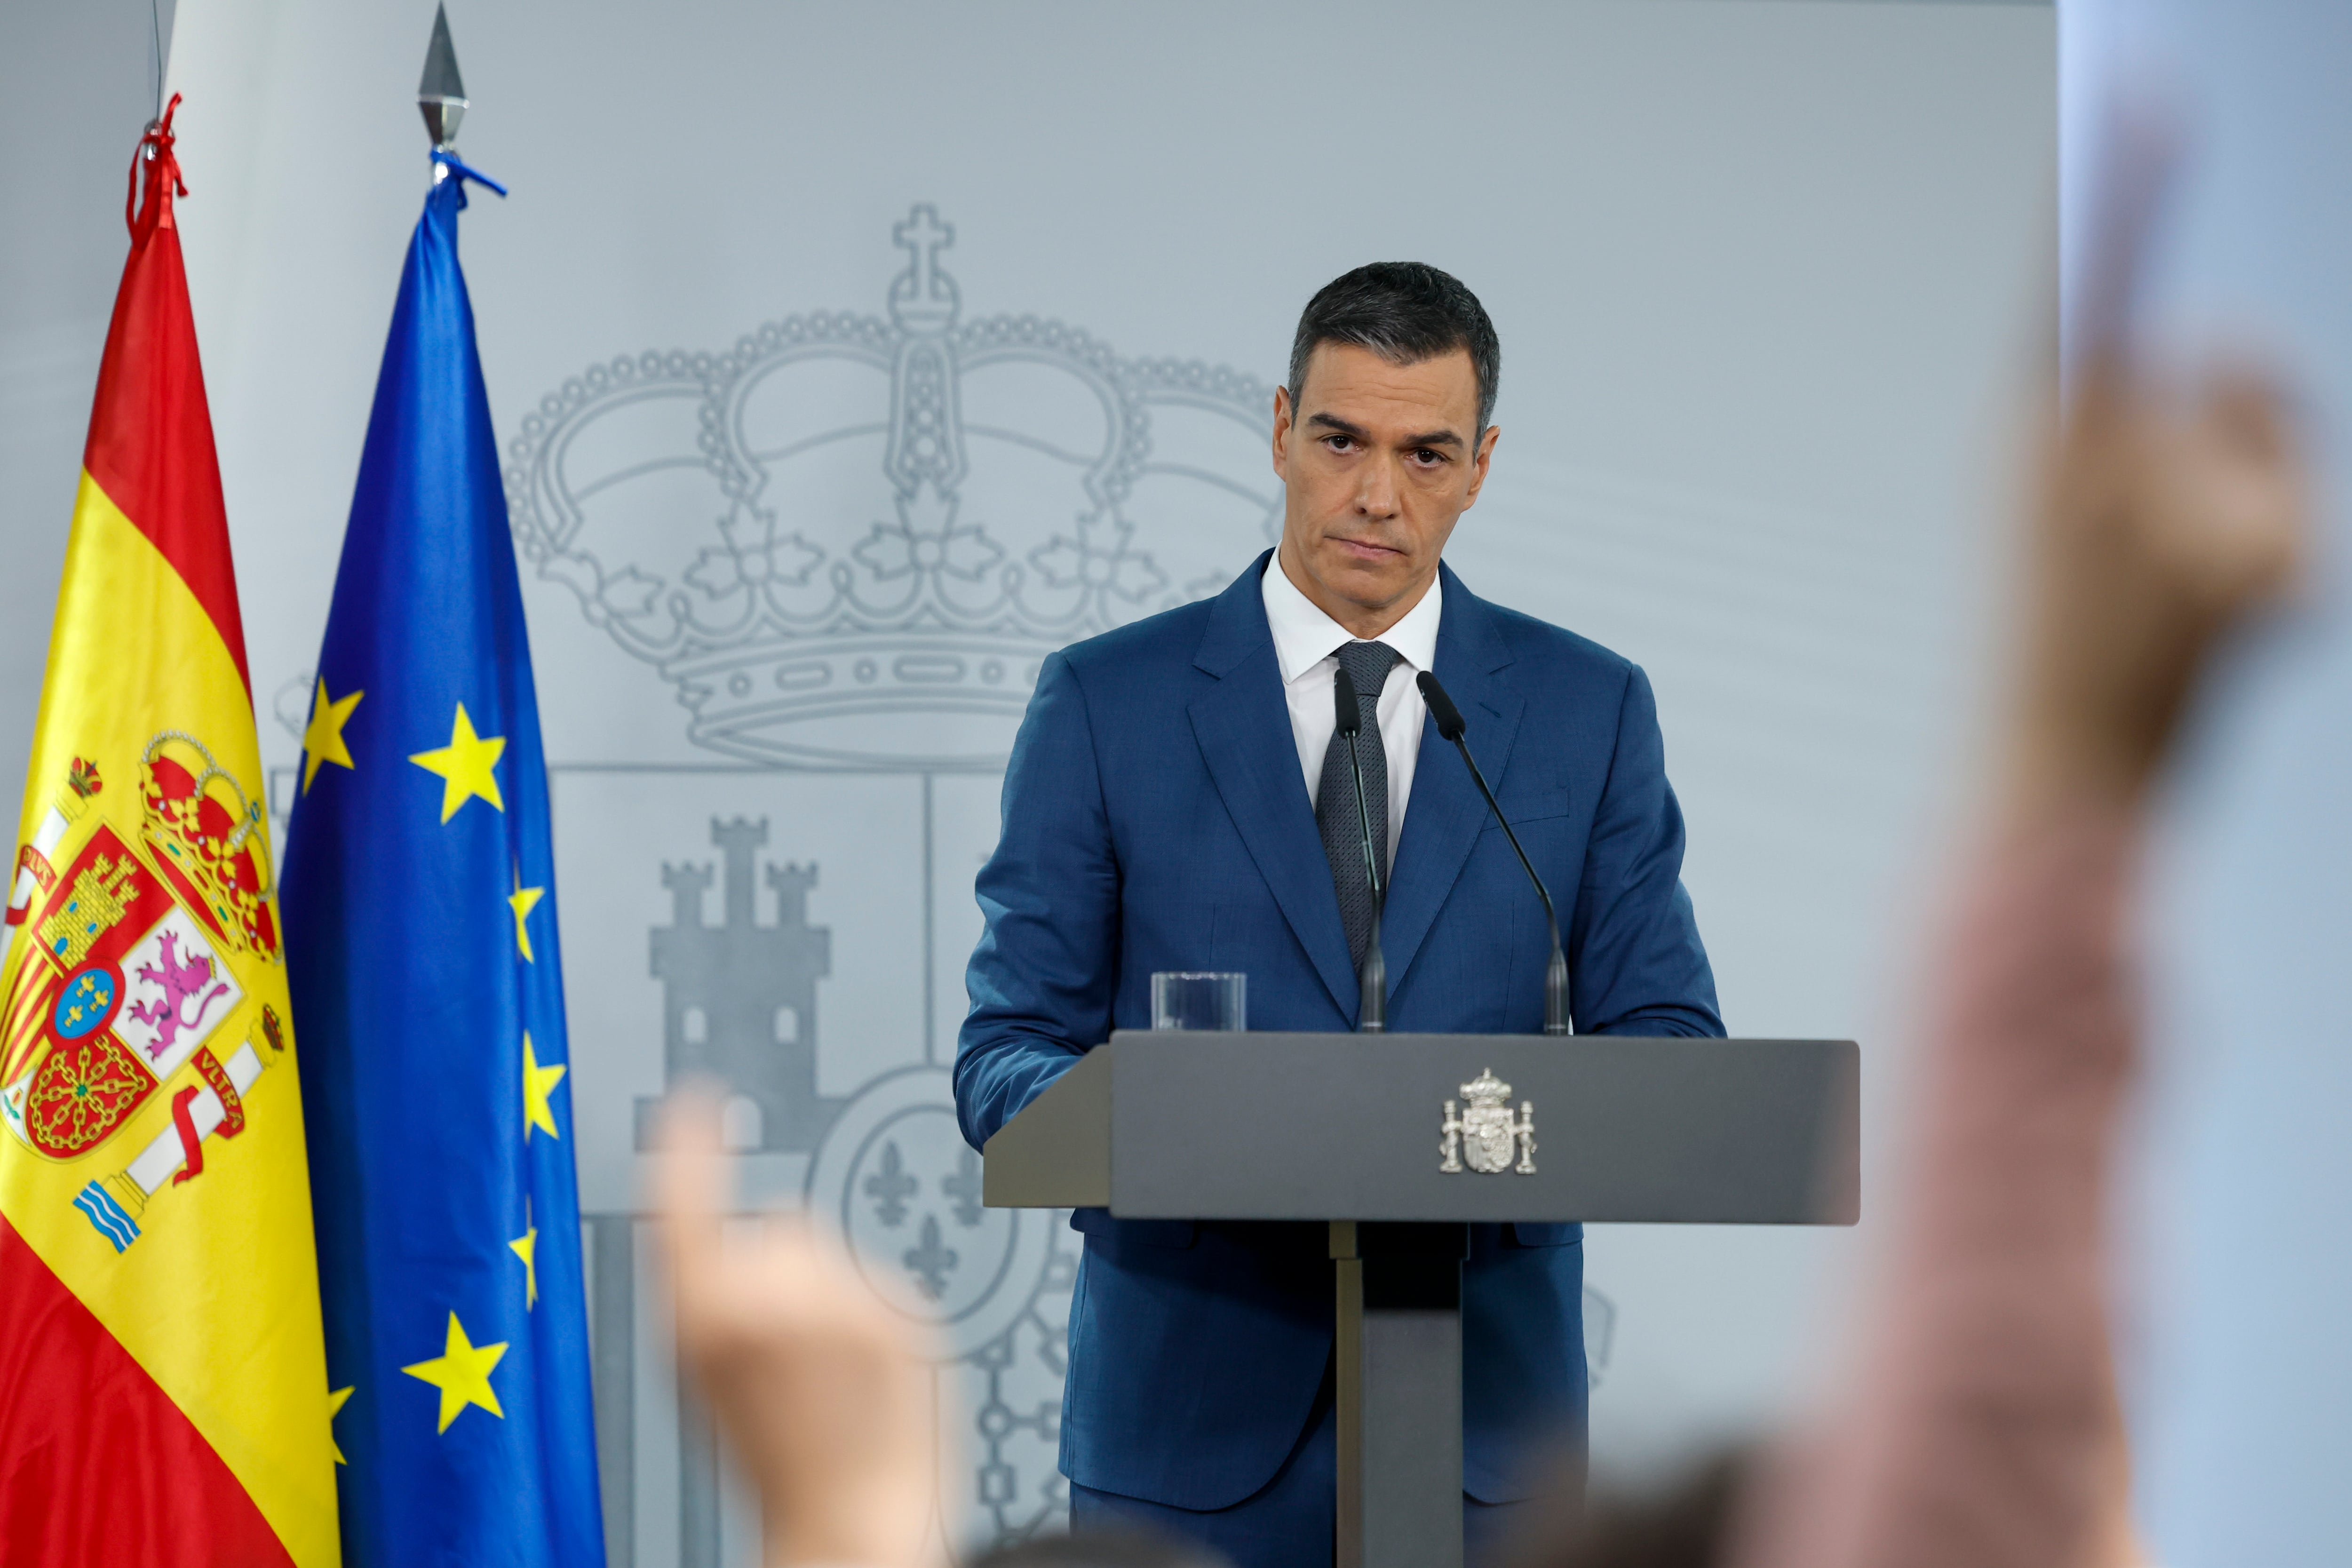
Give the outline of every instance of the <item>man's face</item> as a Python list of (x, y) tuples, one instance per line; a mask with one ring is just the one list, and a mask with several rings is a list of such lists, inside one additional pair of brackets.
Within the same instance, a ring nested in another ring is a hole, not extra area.
[(1473, 504), (1486, 474), (1498, 429), (1476, 433), (1477, 380), (1466, 349), (1403, 366), (1355, 344), (1322, 343), (1311, 353), (1296, 406), (1286, 390), (1276, 390), (1273, 438), (1274, 468), (1287, 487), (1281, 561), (1292, 580), (1311, 601), (1358, 637), (1377, 637), (1414, 605), (1435, 576), (1440, 556), (1460, 514)]

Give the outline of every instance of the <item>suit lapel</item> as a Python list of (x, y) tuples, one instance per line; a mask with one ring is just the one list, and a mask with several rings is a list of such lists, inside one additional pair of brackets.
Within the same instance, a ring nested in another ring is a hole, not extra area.
[(1250, 855), (1337, 1005), (1352, 1019), (1358, 1004), (1358, 990), (1328, 865), (1302, 776), (1272, 638), (1265, 621), (1259, 577), (1265, 555), (1215, 605), (1195, 663), (1219, 681), (1188, 706), (1189, 717), (1212, 779)]
[[(1382, 927), (1382, 945), (1392, 991), (1402, 984), (1488, 819), (1488, 810), (1454, 746), (1438, 736), (1434, 723), (1424, 722)], [(1443, 567), (1444, 595), (1434, 672), (1465, 718), (1465, 740), (1491, 785), (1500, 794), (1523, 713), (1524, 700), (1497, 677), (1513, 658), (1490, 606), (1470, 595), (1450, 570)]]

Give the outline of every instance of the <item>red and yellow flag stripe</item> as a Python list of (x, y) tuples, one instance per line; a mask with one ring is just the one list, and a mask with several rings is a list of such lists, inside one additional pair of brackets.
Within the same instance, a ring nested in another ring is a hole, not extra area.
[(331, 1564), (338, 1556), (331, 1439), (299, 1086), (277, 917), (264, 786), (225, 510), (173, 205), (178, 176), (168, 115), (142, 142), (131, 247), (100, 371), (23, 805), (0, 986), (0, 1558), (9, 1564)]

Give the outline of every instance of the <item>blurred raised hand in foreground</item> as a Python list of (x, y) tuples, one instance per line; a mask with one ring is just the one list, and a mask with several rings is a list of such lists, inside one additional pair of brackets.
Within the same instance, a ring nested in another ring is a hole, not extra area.
[(707, 1093), (687, 1092), (665, 1110), (655, 1179), (660, 1251), (668, 1274), (679, 1363), (688, 1384), (708, 1407), (736, 1465), (758, 1495), (767, 1563), (777, 1568), (932, 1568), (945, 1560), (937, 1544), (938, 1422), (928, 1342), (914, 1324), (879, 1301), (857, 1274), (843, 1243), (798, 1215), (731, 1220), (731, 1175), (721, 1147), (719, 1102)]
[(1886, 1268), (1842, 1398), (1805, 1441), (1788, 1445), (1757, 1488), (1732, 1559), (1745, 1568), (2114, 1568), (2139, 1559), (2129, 1521), (2129, 1461), (2112, 1363), (2108, 1185), (2122, 1115), (2141, 1059), (2134, 881), (2151, 789), (2172, 754), (2197, 686), (2223, 642), (2287, 593), (2304, 553), (2308, 486), (2286, 397), (2263, 375), (2231, 367), (2180, 380), (2139, 360), (2131, 342), (2129, 305), (2168, 150), (2126, 137), (2107, 231), (2098, 236), (2100, 290), (2084, 313), (2093, 325), (2025, 505), (2021, 625), (1980, 847), (1967, 862), (1925, 1015), (1923, 1085), (1902, 1157)]
[(2305, 550), (2308, 486), (2287, 399), (2268, 378), (2238, 367), (2180, 379), (2139, 361), (2130, 339), (2130, 305), (2168, 151), (2148, 137), (2124, 135), (2084, 316), (2091, 329), (2021, 510), (2023, 575), (1993, 784), (1940, 947), (1923, 1024), (1922, 1081), (1886, 1199), (1888, 1253), (1833, 1402), (1795, 1435), (1703, 1469), (1663, 1497), (1604, 1504), (1528, 1550), (1527, 1563), (1576, 1568), (2117, 1568), (2141, 1560), (2129, 1522), (2129, 1458), (2116, 1390), (2109, 1316), (2109, 1173), (2141, 1043), (2133, 883), (2150, 791), (2171, 756), (2198, 685), (2222, 643), (2289, 592)]
[[(765, 1560), (771, 1568), (944, 1568), (946, 1559), (937, 1499), (941, 1475), (953, 1473), (953, 1454), (941, 1452), (931, 1337), (877, 1299), (856, 1269), (844, 1239), (801, 1215), (736, 1216), (716, 1097), (688, 1090), (666, 1108), (655, 1165), (655, 1205), (681, 1369), (688, 1385), (713, 1414), (724, 1446), (759, 1498)], [(1108, 1534), (1034, 1541), (993, 1553), (973, 1568), (1222, 1568), (1219, 1559), (1195, 1547), (1141, 1535)]]

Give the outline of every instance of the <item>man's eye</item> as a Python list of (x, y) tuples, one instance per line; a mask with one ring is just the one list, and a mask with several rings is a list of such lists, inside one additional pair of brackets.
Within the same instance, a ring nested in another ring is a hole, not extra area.
[(1425, 465), (1432, 465), (1443, 460), (1441, 454), (1431, 448), (1424, 447), (1415, 451), (1413, 455), (1415, 460)]
[(1325, 444), (1335, 452), (1344, 451), (1353, 444), (1349, 437), (1334, 435), (1325, 437)]

